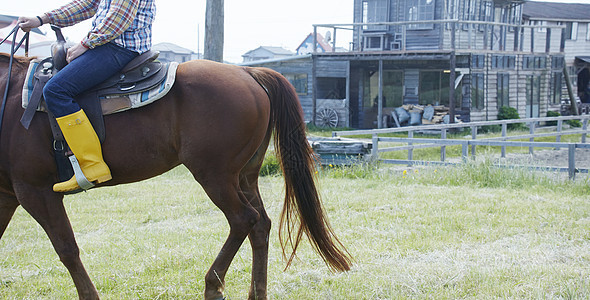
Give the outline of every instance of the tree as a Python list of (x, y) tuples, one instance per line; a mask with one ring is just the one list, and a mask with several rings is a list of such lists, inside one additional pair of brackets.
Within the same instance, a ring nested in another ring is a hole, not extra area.
[(211, 60), (219, 62), (223, 62), (224, 29), (224, 0), (207, 0), (206, 5), (205, 39), (204, 54), (205, 59)]

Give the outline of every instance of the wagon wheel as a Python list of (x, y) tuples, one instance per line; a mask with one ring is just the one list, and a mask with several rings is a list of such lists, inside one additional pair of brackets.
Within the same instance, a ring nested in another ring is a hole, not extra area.
[(316, 115), (316, 125), (317, 125), (321, 127), (329, 127), (333, 128), (337, 126), (338, 122), (338, 116), (335, 110), (333, 109), (328, 108), (324, 108), (324, 109), (319, 110)]

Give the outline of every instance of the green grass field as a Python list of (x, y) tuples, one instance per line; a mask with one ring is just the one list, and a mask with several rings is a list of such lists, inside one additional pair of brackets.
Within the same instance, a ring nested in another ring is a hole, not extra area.
[[(495, 168), (486, 160), (458, 167), (436, 168), (391, 169), (362, 166), (347, 169), (327, 167), (319, 172), (319, 186), (333, 227), (356, 260), (352, 270), (345, 273), (331, 273), (307, 242), (300, 248), (298, 258), (286, 272), (277, 235), (277, 221), (282, 205), (282, 178), (277, 176), (261, 177), (261, 190), (270, 217), (275, 221), (271, 239), (269, 265), (269, 299), (513, 299), (589, 299), (590, 294), (590, 181), (587, 175), (580, 175), (576, 181), (569, 181), (553, 174)], [(179, 167), (159, 177), (135, 184), (92, 190), (86, 193), (66, 197), (64, 201), (80, 246), (82, 259), (103, 299), (199, 299), (204, 288), (204, 275), (226, 237), (229, 229), (222, 214), (209, 200), (185, 168)], [(0, 299), (75, 299), (77, 295), (69, 275), (54, 252), (46, 235), (30, 216), (20, 207), (0, 242)], [(251, 261), (249, 243), (245, 242), (237, 255), (226, 278), (226, 296), (230, 299), (245, 299), (249, 288)]]

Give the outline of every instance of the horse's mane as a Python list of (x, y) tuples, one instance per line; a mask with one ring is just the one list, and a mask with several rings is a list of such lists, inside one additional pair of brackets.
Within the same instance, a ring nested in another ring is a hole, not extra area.
[[(36, 58), (34, 57), (28, 57), (16, 55), (15, 54), (13, 62), (13, 66), (17, 66), (24, 67), (28, 65), (32, 59)], [(8, 64), (10, 59), (10, 55), (6, 53), (0, 53), (0, 63), (4, 63)]]

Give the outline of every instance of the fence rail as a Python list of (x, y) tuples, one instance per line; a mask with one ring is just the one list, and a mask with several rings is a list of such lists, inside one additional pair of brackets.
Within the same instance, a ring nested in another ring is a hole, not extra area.
[[(435, 165), (436, 164), (451, 165), (456, 163), (446, 162), (446, 147), (460, 145), (462, 149), (462, 162), (469, 158), (469, 149), (471, 149), (471, 157), (475, 159), (477, 146), (496, 146), (501, 147), (501, 158), (506, 157), (506, 147), (529, 147), (529, 153), (533, 154), (535, 148), (568, 148), (568, 168), (549, 166), (525, 166), (530, 168), (559, 171), (567, 171), (570, 178), (574, 178), (576, 173), (589, 173), (588, 169), (577, 169), (575, 165), (575, 149), (590, 149), (590, 144), (586, 143), (588, 132), (588, 126), (590, 115), (574, 116), (504, 120), (481, 122), (463, 123), (439, 125), (413, 126), (397, 128), (390, 128), (367, 130), (343, 131), (333, 131), (333, 137), (364, 135), (372, 135), (372, 159), (391, 164), (406, 164), (410, 165), (427, 164)], [(434, 161), (414, 160), (413, 149), (440, 147), (440, 161)], [(478, 128), (492, 125), (501, 125), (501, 136), (495, 137), (478, 139)], [(449, 130), (459, 129), (470, 128), (471, 132), (471, 139), (448, 139), (447, 134)], [(408, 150), (408, 160), (390, 159), (379, 159), (379, 153)], [(526, 123), (529, 129), (529, 134), (508, 135), (508, 124)], [(581, 129), (564, 129), (563, 123), (570, 120), (579, 120), (582, 124)], [(566, 135), (581, 135), (580, 143), (569, 143), (561, 142), (561, 138)], [(422, 133), (435, 133), (440, 134), (440, 138), (414, 138), (415, 132)], [(556, 122), (557, 126), (543, 127), (543, 131), (550, 128), (551, 132), (539, 132), (538, 123)], [(382, 148), (378, 146), (380, 142), (397, 143), (407, 144), (407, 146), (398, 146)], [(555, 136), (555, 142), (536, 142), (535, 138)], [(407, 132), (408, 137), (385, 137), (379, 135)], [(529, 139), (529, 141), (512, 141), (520, 139)]]

